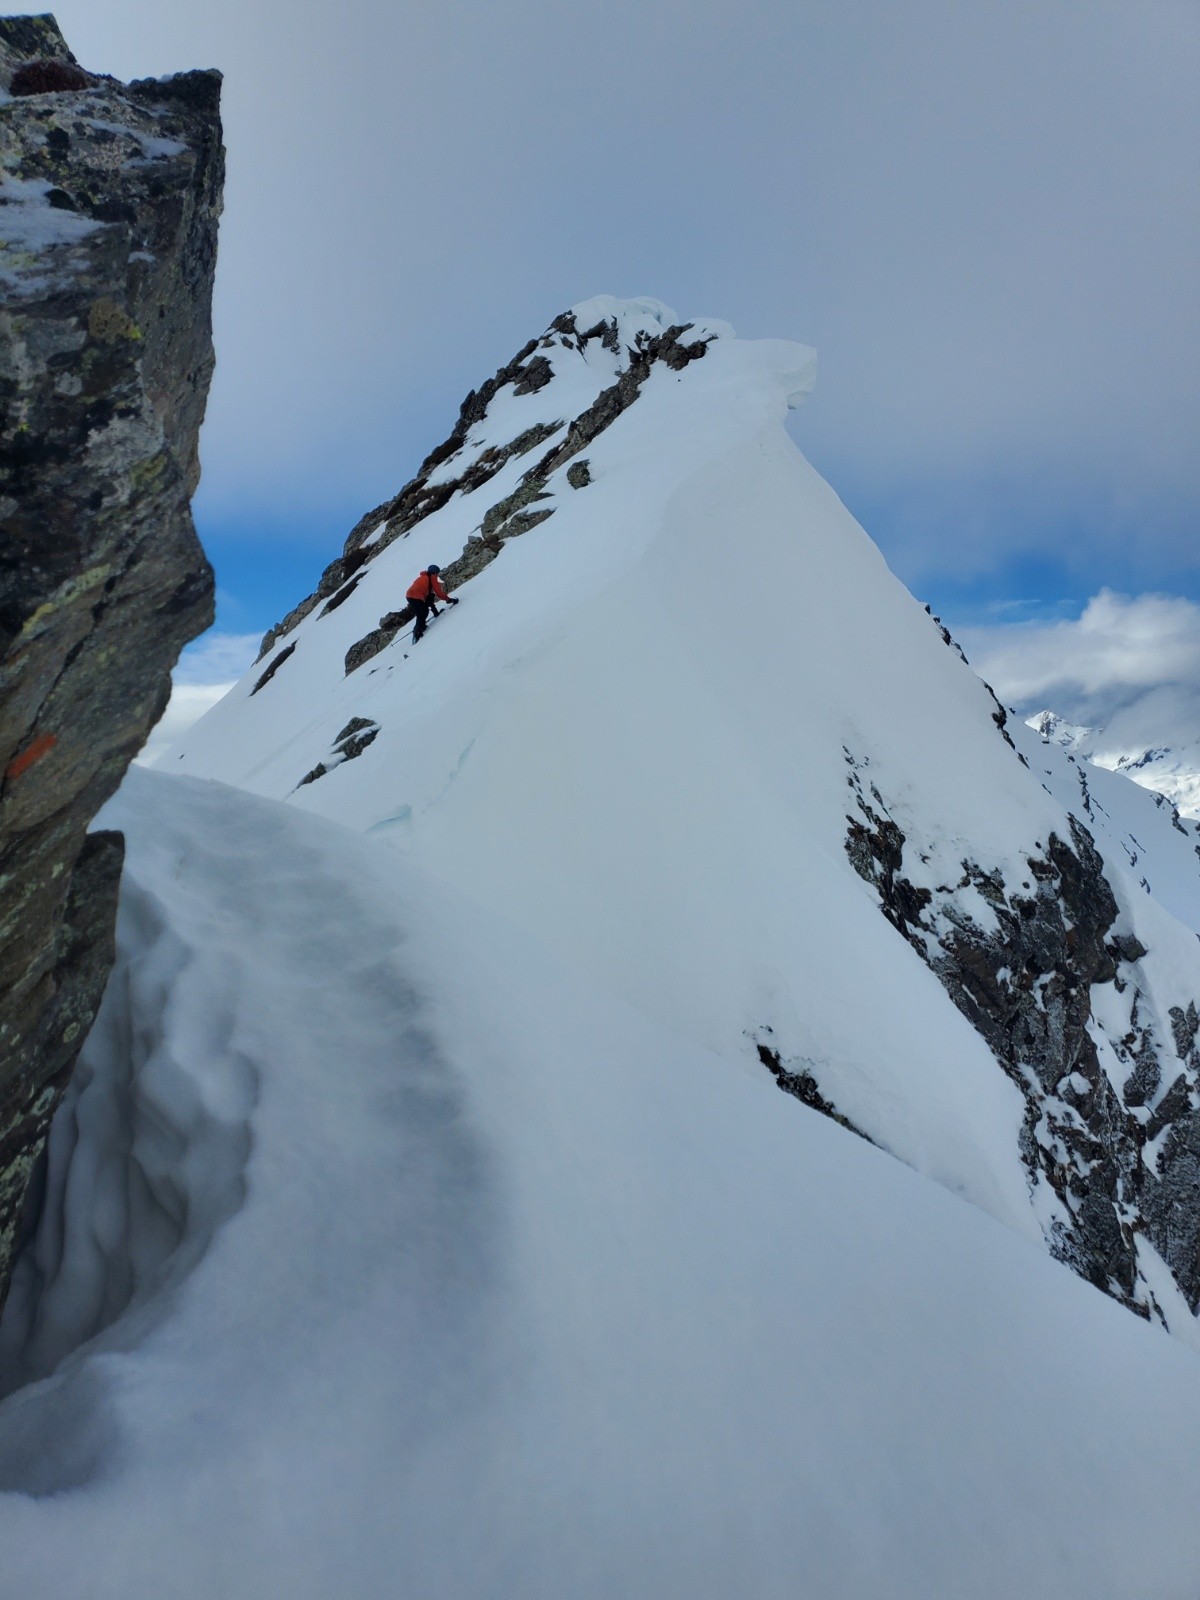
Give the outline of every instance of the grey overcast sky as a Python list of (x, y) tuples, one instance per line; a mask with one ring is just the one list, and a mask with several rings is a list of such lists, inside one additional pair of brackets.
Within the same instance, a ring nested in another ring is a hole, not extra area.
[(1200, 7), (1195, 0), (647, 0), (589, 4), (464, 0), (58, 0), (57, 15), (83, 64), (127, 77), (213, 64), (224, 70), (228, 184), (218, 281), (218, 367), (203, 444), (205, 478), (197, 513), (218, 565), (227, 631), (259, 629), (303, 591), (361, 512), (396, 489), (453, 421), (460, 398), (567, 304), (597, 292), (657, 295), (686, 315), (722, 316), (744, 334), (794, 336), (819, 350), (818, 389), (794, 424), (797, 438), (916, 591), (967, 624), (1072, 621), (1100, 588), (1200, 598), (1200, 153)]

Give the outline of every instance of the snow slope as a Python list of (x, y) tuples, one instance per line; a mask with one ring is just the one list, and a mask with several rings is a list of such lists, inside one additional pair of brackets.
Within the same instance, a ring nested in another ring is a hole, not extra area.
[(1191, 1600), (1200, 1549), (1195, 1513), (1200, 1374), (1195, 1354), (1099, 1295), (1009, 1231), (777, 1090), (764, 1073), (665, 1028), (584, 975), (577, 961), (410, 860), (300, 810), (223, 787), (134, 770), (102, 820), (129, 836), (118, 970), (54, 1141), (61, 1177), (4, 1326), (6, 1354), (43, 1366), (133, 1295), (124, 1313), (42, 1380), (0, 1404), (0, 1589), (22, 1600), (164, 1600), (425, 1596), (580, 1600), (820, 1596), (835, 1600)]
[[(1200, 1285), (1200, 1201), (1180, 1137), (1166, 1154), (1157, 1115), (1181, 1126), (1200, 1100), (1200, 1055), (1176, 1044), (1173, 1020), (1200, 996), (1200, 951), (1176, 916), (1195, 912), (1192, 893), (1151, 900), (1117, 839), (1101, 840), (1114, 953), (1077, 972), (1068, 965), (1081, 907), (1053, 901), (1063, 955), (1005, 954), (1033, 906), (1043, 913), (1055, 842), (1075, 839), (1064, 798), (1040, 783), (997, 725), (998, 705), (786, 435), (783, 419), (813, 383), (813, 353), (778, 341), (740, 341), (721, 323), (686, 330), (657, 302), (596, 300), (560, 320), (470, 409), (441, 459), (347, 543), (368, 557), (321, 607), (299, 608), (250, 674), (186, 736), (165, 770), (212, 776), (352, 826), (553, 948), (562, 963), (693, 1047), (753, 1065), (763, 1050), (874, 1142), (1030, 1238), (1038, 1235), (1100, 1285), (1190, 1336)], [(948, 1000), (947, 950), (965, 937), (988, 952), (996, 1015), (1020, 1007), (1063, 1059), (998, 1058), (971, 1019), (970, 972)], [(374, 636), (419, 570), (432, 561), (474, 574), (419, 648), (396, 621)], [(551, 453), (527, 508), (546, 514), (476, 572), (472, 556), (519, 498), (532, 456), (513, 445), (535, 435)], [(899, 836), (907, 904), (925, 904), (899, 935), (880, 863), (850, 860), (848, 827)], [(637, 395), (569, 460), (560, 453), (617, 376), (640, 370)], [(703, 344), (681, 366), (642, 357), (666, 334)], [(1181, 1203), (1198, 1220), (1195, 1239), (1164, 1220)], [(1150, 1246), (1141, 1194), (1159, 1195)], [(1085, 992), (1078, 1040), (1063, 1026)], [(494, 477), (475, 483), (479, 463), (504, 461)], [(364, 640), (377, 652), (347, 673)], [(567, 474), (585, 460), (581, 487)]]

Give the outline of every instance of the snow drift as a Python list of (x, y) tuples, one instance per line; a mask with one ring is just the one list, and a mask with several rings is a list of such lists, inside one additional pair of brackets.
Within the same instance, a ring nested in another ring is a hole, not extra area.
[[(103, 820), (129, 835), (118, 969), (54, 1135), (42, 1209), (0, 1330), (0, 1538), (14, 1595), (158, 1595), (561, 1597), (760, 1596), (1184, 1599), (1195, 1591), (1196, 1296), (1200, 1295), (1196, 1136), (1200, 883), (1190, 842), (1146, 793), (1131, 807), (1006, 716), (788, 438), (781, 423), (814, 378), (811, 351), (679, 320), (658, 302), (599, 299), (568, 312), (466, 400), (457, 426), (394, 499), (362, 520), (316, 590), (268, 635), (260, 662), (157, 772), (134, 772)], [(436, 560), (462, 600), (413, 648), (403, 596), (416, 571)]]
[[(434, 876), (324, 821), (221, 786), (134, 771), (103, 820), (127, 829), (131, 850), (119, 966), (69, 1119), (105, 1129), (35, 1251), (47, 1278), (42, 1328), (94, 1327), (91, 1266), (74, 1280), (89, 1291), (72, 1309), (66, 1260), (44, 1250), (51, 1225), (85, 1236), (121, 1165), (136, 1188), (156, 1143), (173, 1137), (184, 1170), (206, 1142), (240, 1159), (241, 1206), (213, 1233), (223, 1196), (186, 1208), (182, 1238), (145, 1261), (126, 1314), (0, 1409), (0, 1524), (7, 1592), (27, 1600), (347, 1595), (366, 1600), (403, 1593), (474, 1597), (838, 1596), (840, 1600), (1187, 1598), (1196, 1572), (1194, 1440), (1200, 1419), (1195, 1356), (1057, 1267), (1038, 1249), (775, 1089), (767, 1075), (658, 1026), (511, 923), (498, 920)], [(121, 1030), (152, 1045), (131, 1086), (107, 1070)], [(149, 904), (168, 913), (169, 947)], [(176, 970), (165, 1008), (155, 985)]]

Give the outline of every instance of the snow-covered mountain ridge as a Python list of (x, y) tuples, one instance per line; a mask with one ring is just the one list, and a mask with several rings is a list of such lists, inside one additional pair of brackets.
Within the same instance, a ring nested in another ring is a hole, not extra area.
[[(676, 373), (703, 355), (712, 339), (733, 333), (726, 323), (682, 323), (658, 301), (619, 302), (603, 295), (560, 314), (541, 338), (529, 341), (496, 375), (466, 397), (451, 436), (427, 456), (416, 476), (393, 498), (365, 515), (347, 537), (343, 554), (326, 568), (316, 590), (264, 636), (260, 660), (324, 599), (323, 615), (345, 603), (361, 581), (362, 569), (379, 553), (457, 495), (467, 496), (504, 474), (490, 494), (492, 502), (460, 556), (446, 568), (444, 581), (453, 589), (494, 560), (505, 540), (526, 532), (555, 513), (550, 478), (633, 403), (656, 362)], [(404, 606), (347, 652), (347, 672), (386, 646), (412, 614)], [(574, 489), (591, 481), (588, 462), (575, 460), (564, 480)], [(514, 403), (537, 394), (554, 380), (554, 388), (546, 403), (523, 406)], [(798, 394), (811, 387), (811, 374), (800, 371)]]
[[(368, 554), (284, 620), (253, 670), (157, 771), (134, 772), (101, 820), (129, 840), (114, 977), (52, 1136), (43, 1203), (0, 1328), (0, 1421), (0, 1528), (7, 1581), (24, 1600), (87, 1594), (382, 1599), (399, 1591), (480, 1600), (823, 1595), (835, 1600), (1190, 1600), (1196, 1574), (1196, 1201), (1200, 868), (1192, 839), (1148, 793), (1016, 728), (788, 438), (782, 420), (813, 378), (811, 351), (681, 321), (655, 302), (597, 301), (568, 315), (463, 407), (467, 422), (358, 538)], [(407, 583), (431, 560), (444, 565), (462, 601), (414, 648), (403, 615)]]
[(1185, 817), (1193, 820), (1200, 819), (1200, 750), (1185, 748), (1181, 750), (1163, 745), (1134, 747), (1115, 739), (1104, 730), (1071, 723), (1049, 709), (1027, 718), (1027, 725), (1044, 738), (1060, 744), (1070, 752), (1106, 770), (1118, 772), (1165, 798)]
[[(408, 855), (437, 861), (449, 880), (535, 932), (658, 1021), (721, 1053), (765, 1062), (782, 1084), (1022, 1231), (1042, 1234), (1055, 1254), (1130, 1307), (1187, 1327), (1200, 1297), (1200, 1175), (1189, 1149), (1200, 1079), (1194, 1028), (1200, 973), (1196, 939), (1128, 876), (1129, 848), (1097, 830), (1087, 807), (1039, 782), (1015, 747), (1002, 710), (785, 435), (781, 419), (813, 383), (813, 353), (778, 341), (738, 341), (724, 324), (687, 325), (657, 302), (595, 300), (564, 315), (466, 403), (455, 431), (394, 501), (363, 518), (317, 591), (265, 640), (263, 662), (190, 733), (167, 768), (224, 779), (346, 822)], [(465, 602), (413, 650), (402, 596), (413, 575), (434, 559)], [(1200, 907), (1200, 863), (1192, 855), (1170, 901), (1177, 917)]]

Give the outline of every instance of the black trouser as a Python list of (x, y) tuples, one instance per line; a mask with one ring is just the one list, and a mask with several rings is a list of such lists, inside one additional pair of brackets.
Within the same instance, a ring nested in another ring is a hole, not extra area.
[(414, 599), (409, 602), (414, 609), (416, 616), (412, 638), (414, 643), (419, 641), (426, 629), (429, 614), (437, 615), (438, 613), (431, 599)]

